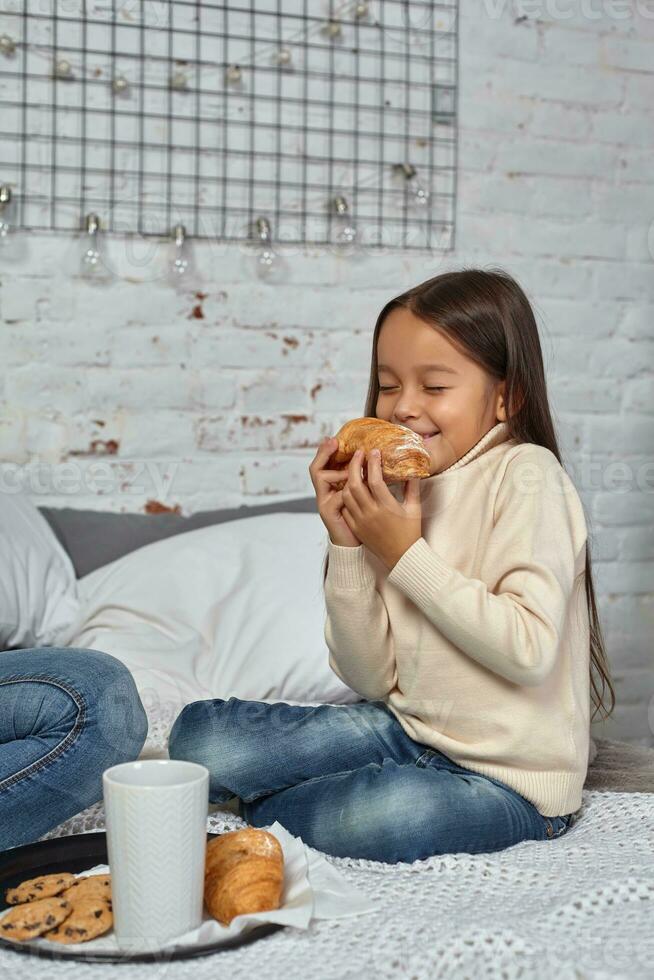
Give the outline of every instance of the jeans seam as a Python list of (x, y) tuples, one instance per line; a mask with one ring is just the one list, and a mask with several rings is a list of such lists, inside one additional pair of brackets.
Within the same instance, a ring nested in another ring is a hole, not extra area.
[(70, 696), (77, 708), (77, 715), (73, 726), (60, 743), (44, 756), (0, 782), (0, 791), (7, 789), (21, 780), (36, 773), (57, 759), (76, 739), (83, 729), (86, 718), (86, 704), (82, 694), (65, 684), (48, 677), (29, 675), (8, 680), (0, 681), (0, 687), (20, 683), (44, 683), (60, 689)]

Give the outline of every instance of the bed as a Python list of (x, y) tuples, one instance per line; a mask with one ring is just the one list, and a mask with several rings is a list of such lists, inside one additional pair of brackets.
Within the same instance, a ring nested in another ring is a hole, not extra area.
[[(525, 842), (501, 852), (477, 855), (451, 854), (399, 866), (326, 856), (379, 905), (376, 913), (336, 922), (316, 922), (304, 933), (283, 930), (253, 945), (201, 959), (168, 964), (123, 964), (118, 967), (41, 961), (0, 950), (0, 975), (22, 978), (115, 977), (117, 969), (123, 978), (215, 978), (223, 968), (233, 977), (272, 976), (294, 980), (315, 971), (323, 980), (350, 977), (412, 978), (463, 977), (598, 978), (651, 977), (654, 958), (654, 749), (597, 737), (577, 819), (564, 836), (548, 842)], [(142, 515), (40, 508), (81, 577), (141, 546), (189, 530), (264, 513), (315, 513), (315, 499), (304, 498), (281, 504), (210, 512), (186, 518), (176, 514)], [(50, 831), (47, 838), (89, 832), (105, 827), (101, 802)], [(207, 829), (217, 831), (245, 826), (232, 804), (211, 808)], [(164, 755), (171, 717), (150, 715), (149, 752)]]

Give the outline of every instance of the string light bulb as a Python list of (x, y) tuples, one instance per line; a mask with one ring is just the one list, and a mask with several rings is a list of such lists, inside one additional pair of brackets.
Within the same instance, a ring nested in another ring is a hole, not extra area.
[(341, 24), (337, 21), (328, 21), (321, 27), (321, 32), (331, 39), (334, 39), (342, 36), (342, 29)]
[(54, 74), (56, 78), (64, 80), (69, 80), (74, 77), (71, 63), (65, 59), (60, 59), (56, 61), (54, 68)]
[(84, 278), (100, 278), (103, 271), (103, 263), (101, 257), (99, 245), (99, 234), (101, 226), (100, 219), (96, 213), (89, 213), (84, 220), (84, 228), (85, 232), (83, 249), (81, 261), (81, 273)]
[(112, 88), (114, 93), (120, 95), (126, 94), (129, 90), (129, 83), (127, 79), (123, 76), (116, 76), (112, 83)]
[(178, 224), (173, 228), (172, 235), (174, 242), (174, 255), (171, 270), (174, 278), (183, 277), (187, 273), (189, 265), (186, 244), (186, 230), (184, 224)]
[(430, 199), (430, 195), (426, 188), (417, 180), (417, 172), (415, 167), (407, 162), (393, 165), (394, 172), (404, 178), (413, 203), (422, 208), (428, 204)]
[(186, 73), (180, 70), (176, 70), (172, 75), (170, 79), (170, 87), (178, 91), (183, 91), (187, 89), (188, 83), (188, 79)]
[(333, 244), (339, 247), (341, 251), (346, 250), (355, 244), (357, 236), (357, 230), (352, 220), (350, 215), (348, 202), (343, 195), (338, 195), (332, 199), (332, 208), (336, 215), (333, 225), (331, 239)]
[(4, 33), (0, 35), (0, 53), (7, 57), (11, 57), (15, 53), (16, 45), (12, 37)]
[(258, 276), (262, 277), (266, 277), (276, 270), (279, 264), (278, 259), (278, 255), (272, 245), (272, 236), (270, 223), (266, 217), (258, 217), (253, 224), (253, 236), (256, 244), (255, 251), (255, 268)]
[(241, 83), (242, 79), (242, 72), (240, 66), (236, 64), (230, 64), (225, 71), (225, 78), (228, 84), (237, 85)]
[(290, 49), (286, 47), (279, 49), (275, 54), (275, 60), (278, 65), (282, 67), (289, 67), (292, 62), (292, 55)]
[(359, 19), (363, 18), (367, 16), (369, 12), (369, 6), (367, 2), (361, 2), (356, 4), (354, 12), (355, 18)]
[(9, 185), (0, 185), (0, 246), (5, 244), (11, 232), (12, 228), (9, 218), (9, 214), (12, 202), (12, 192)]

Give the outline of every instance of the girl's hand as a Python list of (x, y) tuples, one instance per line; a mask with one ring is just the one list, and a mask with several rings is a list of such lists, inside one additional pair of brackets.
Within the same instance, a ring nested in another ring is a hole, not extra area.
[[(310, 466), (309, 471), (316, 495), (320, 517), (328, 530), (330, 539), (336, 545), (352, 547), (360, 546), (361, 542), (348, 527), (342, 517), (343, 499), (342, 485), (347, 482), (348, 473), (345, 469), (331, 470), (323, 468), (337, 448), (337, 440), (333, 438), (323, 440)], [(333, 489), (336, 485), (340, 489)]]
[(352, 458), (348, 468), (348, 481), (342, 492), (344, 505), (342, 515), (350, 531), (391, 570), (407, 549), (421, 537), (421, 515), (420, 480), (416, 478), (405, 482), (404, 502), (396, 500), (383, 480), (380, 455), (375, 455), (376, 450), (368, 454), (367, 465), (367, 485), (362, 481), (360, 469), (366, 461), (362, 450), (358, 450)]

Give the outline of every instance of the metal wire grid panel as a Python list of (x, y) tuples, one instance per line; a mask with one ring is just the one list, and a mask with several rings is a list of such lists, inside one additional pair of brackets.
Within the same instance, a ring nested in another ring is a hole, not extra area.
[(0, 0), (0, 183), (12, 187), (19, 227), (43, 230), (79, 229), (85, 213), (97, 212), (105, 232), (167, 236), (178, 222), (194, 237), (237, 241), (249, 238), (253, 221), (266, 216), (278, 242), (324, 244), (332, 242), (340, 221), (332, 205), (336, 194), (345, 197), (358, 239), (369, 247), (453, 249), (455, 212), (458, 1), (384, 0), (369, 3), (266, 0), (217, 3), (183, 0)]

